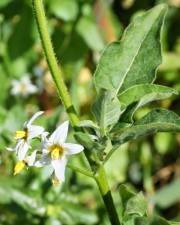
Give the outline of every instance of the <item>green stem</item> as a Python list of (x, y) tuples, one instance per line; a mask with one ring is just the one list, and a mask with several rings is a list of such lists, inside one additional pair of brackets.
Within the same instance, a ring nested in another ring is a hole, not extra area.
[(80, 173), (89, 177), (94, 178), (94, 176), (92, 172), (87, 170), (85, 170), (81, 168), (80, 168), (68, 163), (67, 166), (69, 168), (75, 171)]
[(63, 75), (60, 69), (58, 64), (54, 53), (53, 48), (49, 34), (48, 29), (45, 13), (42, 0), (34, 0), (32, 1), (35, 14), (36, 20), (43, 48), (46, 58), (50, 71), (57, 88), (58, 94), (65, 107), (69, 117), (72, 126), (76, 126), (79, 122), (79, 120), (77, 116), (74, 108), (72, 104), (71, 99), (63, 79)]
[(108, 184), (105, 171), (103, 167), (104, 166), (101, 166), (95, 176), (95, 179), (97, 183), (101, 194), (108, 213), (109, 217), (110, 220), (112, 225), (120, 225), (119, 219), (116, 210), (115, 205), (114, 205), (112, 196), (111, 191)]
[[(72, 104), (71, 99), (63, 79), (63, 75), (60, 69), (58, 64), (54, 53), (53, 48), (49, 34), (48, 29), (45, 13), (42, 0), (32, 0), (32, 2), (35, 14), (37, 24), (43, 48), (49, 68), (52, 76), (57, 88), (58, 92), (58, 94), (64, 105), (69, 117), (72, 126), (75, 128), (78, 126), (79, 120), (79, 119), (76, 113)], [(97, 173), (95, 177), (94, 177), (96, 182), (99, 187), (102, 197), (108, 213), (108, 215), (112, 225), (120, 225), (116, 211), (113, 201), (110, 189), (109, 188), (103, 167), (101, 167), (101, 168)], [(89, 162), (91, 167), (92, 167), (91, 162), (91, 158), (90, 160), (89, 155), (85, 152), (86, 157)]]

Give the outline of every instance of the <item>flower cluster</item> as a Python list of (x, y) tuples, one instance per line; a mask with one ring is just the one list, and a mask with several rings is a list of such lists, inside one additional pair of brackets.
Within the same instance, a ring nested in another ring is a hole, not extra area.
[[(67, 137), (68, 131), (69, 122), (65, 121), (64, 123), (57, 127), (57, 128), (49, 137), (49, 133), (41, 126), (33, 125), (32, 124), (36, 118), (44, 113), (41, 111), (33, 115), (31, 119), (24, 123), (23, 130), (19, 131), (16, 131), (15, 138), (17, 140), (15, 148), (6, 148), (10, 151), (15, 151), (18, 161), (14, 169), (14, 175), (19, 174), (25, 167), (29, 167), (33, 166), (38, 167), (42, 167), (47, 165), (51, 165), (53, 169), (53, 173), (54, 177), (53, 180), (56, 184), (65, 180), (65, 169), (68, 159), (69, 155), (80, 153), (84, 148), (80, 144), (65, 143)], [(39, 150), (33, 150), (31, 146), (31, 140), (35, 138), (41, 138), (42, 148)], [(31, 150), (31, 154), (29, 154), (29, 150)]]

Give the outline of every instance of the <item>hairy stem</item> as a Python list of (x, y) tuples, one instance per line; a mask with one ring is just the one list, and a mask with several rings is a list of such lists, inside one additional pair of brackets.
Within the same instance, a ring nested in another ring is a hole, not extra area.
[[(38, 26), (38, 32), (39, 32), (43, 48), (49, 68), (52, 76), (57, 88), (58, 94), (63, 103), (68, 114), (71, 124), (75, 129), (78, 125), (79, 121), (79, 119), (76, 113), (72, 104), (71, 99), (66, 86), (63, 79), (63, 75), (58, 64), (54, 53), (53, 48), (49, 34), (48, 29), (45, 13), (42, 0), (32, 0), (32, 2), (35, 14), (37, 26)], [(95, 177), (94, 177), (96, 182), (99, 187), (102, 197), (108, 213), (108, 215), (112, 225), (120, 225), (116, 211), (113, 201), (110, 189), (108, 185), (108, 184), (103, 167), (101, 167), (101, 168), (97, 173)], [(87, 154), (85, 150), (85, 155), (91, 166), (91, 161), (88, 154)]]
[(56, 59), (51, 41), (48, 30), (47, 22), (46, 20), (45, 13), (42, 0), (33, 0), (33, 8), (34, 8), (37, 25), (43, 48), (46, 58), (50, 71), (57, 88), (58, 94), (65, 107), (69, 117), (72, 126), (76, 126), (78, 124), (79, 120), (77, 116), (74, 108), (72, 104), (71, 99), (66, 87), (65, 83), (64, 83), (62, 71), (60, 69)]

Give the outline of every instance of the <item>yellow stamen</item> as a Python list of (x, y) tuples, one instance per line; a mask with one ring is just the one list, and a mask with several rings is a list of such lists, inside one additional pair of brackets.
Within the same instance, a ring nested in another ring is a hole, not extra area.
[(26, 165), (26, 163), (23, 159), (22, 161), (18, 161), (14, 168), (14, 175), (16, 175), (20, 173), (25, 167)]
[(55, 175), (52, 179), (52, 183), (54, 187), (57, 187), (60, 183), (60, 182)]
[(50, 145), (49, 149), (51, 156), (52, 159), (56, 160), (62, 157), (62, 156), (64, 152), (64, 148), (62, 146), (55, 144), (51, 146)]
[(23, 93), (27, 91), (27, 85), (22, 83), (20, 87), (20, 91)]
[(27, 131), (16, 131), (15, 135), (15, 139), (27, 138)]

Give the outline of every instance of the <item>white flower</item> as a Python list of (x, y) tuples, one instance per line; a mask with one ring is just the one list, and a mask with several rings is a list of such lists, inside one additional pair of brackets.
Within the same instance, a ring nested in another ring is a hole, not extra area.
[(29, 96), (27, 95), (31, 94), (37, 93), (38, 90), (36, 86), (32, 84), (30, 79), (29, 76), (30, 75), (26, 75), (20, 80), (14, 80), (12, 81), (12, 85), (11, 94), (14, 95), (22, 95), (24, 97)]
[(67, 137), (69, 121), (66, 121), (55, 130), (48, 139), (47, 134), (43, 135), (42, 136), (43, 145), (44, 147), (42, 151), (42, 158), (34, 164), (35, 166), (39, 167), (51, 164), (54, 170), (55, 176), (55, 183), (66, 180), (65, 179), (65, 169), (67, 162), (69, 156), (75, 154), (80, 153), (84, 149), (82, 145), (77, 144), (65, 143)]
[(16, 175), (20, 173), (24, 168), (28, 166), (28, 167), (33, 166), (35, 161), (36, 157), (37, 150), (36, 150), (30, 155), (25, 157), (24, 159), (17, 162), (14, 168), (14, 175)]
[(34, 138), (39, 136), (40, 135), (44, 132), (44, 128), (40, 126), (34, 125), (32, 125), (33, 121), (38, 117), (43, 114), (43, 111), (38, 111), (40, 112), (35, 113), (30, 120), (24, 123), (24, 125), (23, 130), (17, 131), (16, 130), (15, 137), (16, 141), (17, 139), (17, 143), (14, 149), (10, 148), (7, 148), (7, 150), (14, 151), (16, 152), (18, 160), (20, 161), (24, 160), (25, 157), (27, 152), (30, 147), (30, 140)]

